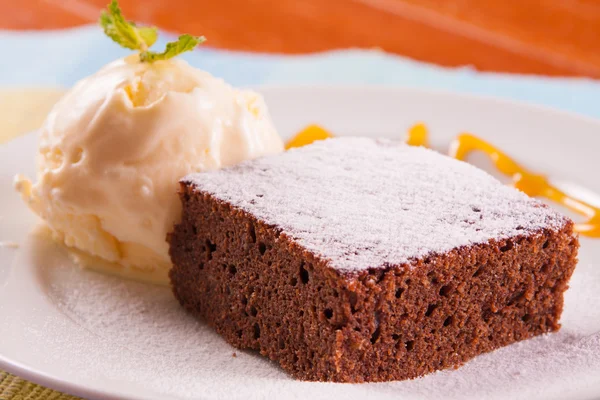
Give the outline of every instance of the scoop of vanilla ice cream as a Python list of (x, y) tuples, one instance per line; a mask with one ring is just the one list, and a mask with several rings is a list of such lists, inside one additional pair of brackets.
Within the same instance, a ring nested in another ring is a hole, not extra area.
[(180, 216), (181, 207), (177, 194), (178, 180), (188, 173), (224, 167), (249, 159), (282, 151), (284, 146), (271, 121), (262, 97), (254, 92), (234, 89), (223, 81), (180, 60), (140, 63), (135, 56), (112, 63), (80, 82), (64, 96), (49, 114), (41, 131), (37, 164), (37, 180), (35, 184), (23, 177), (16, 177), (16, 186), (31, 209), (47, 222), (55, 237), (74, 250), (84, 261), (88, 255), (105, 262), (116, 263), (130, 275), (140, 272), (142, 279), (165, 282), (170, 264), (166, 236)]

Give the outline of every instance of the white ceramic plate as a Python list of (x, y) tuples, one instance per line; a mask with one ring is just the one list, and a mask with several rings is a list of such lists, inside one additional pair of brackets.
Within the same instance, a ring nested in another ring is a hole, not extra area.
[[(197, 322), (181, 311), (168, 289), (126, 281), (75, 268), (62, 250), (36, 231), (37, 219), (27, 210), (11, 187), (16, 172), (34, 176), (35, 135), (27, 135), (0, 147), (0, 241), (18, 242), (19, 248), (0, 248), (0, 368), (55, 389), (94, 399), (283, 398), (344, 398), (348, 399), (383, 398), (462, 398), (587, 399), (600, 397), (600, 358), (592, 357), (600, 347), (600, 241), (582, 239), (580, 261), (567, 292), (561, 332), (523, 342), (477, 358), (456, 371), (442, 371), (414, 381), (356, 385), (297, 382), (289, 378), (278, 366), (250, 352), (236, 351), (202, 323)], [(279, 88), (262, 88), (277, 126), (286, 138), (309, 123), (318, 122), (339, 135), (368, 135), (401, 137), (414, 122), (426, 121), (435, 147), (445, 148), (454, 135), (467, 129), (500, 146), (524, 164), (547, 173), (590, 201), (599, 202), (600, 185), (599, 172), (600, 122), (555, 111), (497, 100), (402, 89), (343, 87)]]

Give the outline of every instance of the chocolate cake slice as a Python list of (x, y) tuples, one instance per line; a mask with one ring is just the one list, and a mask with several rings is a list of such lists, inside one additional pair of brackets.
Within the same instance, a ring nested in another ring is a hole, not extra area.
[(528, 338), (558, 329), (565, 291), (576, 263), (578, 240), (571, 221), (540, 202), (502, 184), (480, 169), (431, 151), (386, 140), (340, 137), (218, 171), (189, 175), (181, 181), (182, 219), (169, 237), (173, 269), (169, 272), (175, 296), (187, 310), (211, 324), (234, 347), (259, 350), (296, 378), (307, 380), (354, 382), (400, 380), (459, 365), (477, 355)]

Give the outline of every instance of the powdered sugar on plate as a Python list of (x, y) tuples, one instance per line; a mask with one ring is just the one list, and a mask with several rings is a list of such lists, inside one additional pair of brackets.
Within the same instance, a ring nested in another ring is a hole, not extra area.
[(442, 371), (411, 381), (370, 384), (342, 384), (303, 382), (291, 379), (275, 364), (253, 353), (234, 349), (204, 324), (193, 319), (182, 310), (167, 288), (134, 282), (79, 269), (70, 264), (67, 255), (60, 256), (41, 237), (38, 242), (26, 244), (42, 255), (39, 272), (48, 297), (58, 310), (69, 318), (55, 319), (38, 334), (52, 338), (52, 348), (40, 349), (48, 357), (69, 358), (80, 374), (94, 374), (94, 380), (125, 381), (130, 388), (143, 387), (159, 394), (155, 398), (194, 399), (298, 399), (302, 398), (363, 400), (368, 398), (389, 399), (558, 399), (563, 398), (580, 399), (593, 398), (600, 374), (600, 310), (591, 306), (599, 301), (600, 271), (591, 264), (583, 262), (576, 270), (566, 297), (563, 329), (558, 333), (532, 339), (477, 357), (458, 370)]
[(399, 142), (382, 139), (348, 137), (326, 140), (281, 154), (250, 161), (228, 169), (188, 175), (182, 181), (190, 182), (198, 189), (245, 210), (270, 224), (277, 226), (303, 246), (330, 261), (332, 267), (351, 272), (391, 264), (401, 264), (432, 253), (442, 253), (457, 247), (487, 242), (491, 239), (502, 239), (534, 232), (544, 228), (554, 229), (564, 225), (565, 217), (514, 189), (503, 185), (483, 170), (424, 148), (412, 147)]

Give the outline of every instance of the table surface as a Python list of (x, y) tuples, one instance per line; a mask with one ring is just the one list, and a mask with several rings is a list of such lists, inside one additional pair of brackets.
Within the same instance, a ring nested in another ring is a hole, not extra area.
[[(302, 53), (349, 47), (378, 48), (417, 59), (448, 66), (471, 65), (481, 70), (558, 75), (600, 77), (600, 0), (315, 0), (197, 0), (120, 0), (121, 7), (129, 18), (171, 31), (205, 35), (209, 40), (208, 45), (220, 48), (261, 52)], [(93, 23), (108, 0), (1, 0), (0, 29), (54, 29)]]

